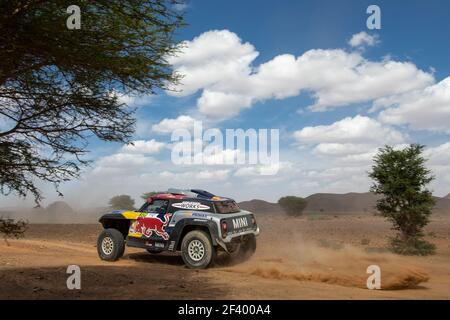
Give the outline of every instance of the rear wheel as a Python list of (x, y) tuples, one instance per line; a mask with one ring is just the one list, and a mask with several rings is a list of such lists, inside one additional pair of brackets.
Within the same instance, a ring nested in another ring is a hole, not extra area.
[(103, 260), (108, 261), (115, 261), (122, 257), (124, 253), (125, 249), (125, 243), (124, 238), (121, 232), (115, 229), (105, 229), (99, 236), (97, 242), (97, 249), (99, 257)]
[(215, 254), (215, 249), (210, 238), (208, 234), (203, 231), (199, 230), (193, 230), (186, 234), (182, 241), (181, 248), (181, 254), (184, 262), (189, 268), (196, 269), (203, 269), (207, 267), (213, 263), (213, 258)]

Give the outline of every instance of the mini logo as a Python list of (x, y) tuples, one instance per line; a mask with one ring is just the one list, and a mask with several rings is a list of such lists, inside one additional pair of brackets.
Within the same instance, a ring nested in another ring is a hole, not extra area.
[(249, 226), (248, 225), (248, 222), (246, 218), (244, 217), (240, 218), (233, 219), (233, 225), (234, 229), (245, 227)]
[(173, 205), (171, 206), (182, 209), (195, 210), (206, 210), (210, 209), (210, 207), (206, 205), (204, 205), (198, 202), (183, 201), (183, 202), (171, 204)]

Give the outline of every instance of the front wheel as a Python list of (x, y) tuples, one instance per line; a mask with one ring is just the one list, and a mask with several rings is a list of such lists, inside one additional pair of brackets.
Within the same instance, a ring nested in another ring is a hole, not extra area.
[(186, 234), (182, 241), (181, 248), (181, 254), (184, 262), (189, 268), (196, 269), (203, 269), (209, 266), (213, 262), (213, 258), (215, 253), (215, 249), (210, 238), (208, 234), (203, 231), (198, 230), (194, 230)]
[(115, 229), (105, 229), (99, 236), (97, 242), (97, 249), (99, 257), (103, 260), (108, 261), (115, 261), (122, 257), (124, 253), (125, 249), (125, 243), (124, 238), (121, 232)]

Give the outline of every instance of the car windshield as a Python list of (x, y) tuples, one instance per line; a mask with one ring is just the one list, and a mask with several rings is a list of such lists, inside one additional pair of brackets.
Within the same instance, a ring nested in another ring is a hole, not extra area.
[(226, 200), (228, 201), (221, 201), (215, 202), (216, 210), (219, 213), (225, 214), (230, 213), (236, 213), (240, 211), (240, 209), (235, 201), (231, 200)]
[(145, 203), (141, 208), (139, 211), (144, 212), (153, 213), (157, 213), (162, 214), (166, 213), (168, 205), (168, 201), (167, 200), (157, 199), (150, 203)]

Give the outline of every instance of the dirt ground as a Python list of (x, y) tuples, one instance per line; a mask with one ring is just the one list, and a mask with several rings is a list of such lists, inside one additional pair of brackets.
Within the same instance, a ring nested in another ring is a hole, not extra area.
[[(437, 245), (437, 254), (429, 257), (407, 257), (391, 254), (385, 249), (388, 237), (393, 234), (389, 226), (382, 218), (371, 216), (317, 216), (313, 218), (293, 218), (266, 215), (257, 217), (261, 229), (257, 252), (250, 260), (243, 262), (230, 261), (222, 258), (214, 268), (199, 271), (186, 269), (179, 254), (167, 254), (151, 255), (144, 251), (128, 248), (122, 260), (112, 263), (101, 261), (97, 256), (95, 244), (97, 235), (101, 229), (100, 225), (32, 225), (28, 231), (25, 239), (11, 241), (10, 247), (0, 241), (0, 299), (450, 299), (450, 216), (434, 216), (430, 225), (426, 229), (427, 239)], [(80, 265), (82, 274), (82, 290), (68, 290), (66, 286), (66, 268), (70, 264)], [(378, 265), (381, 269), (381, 290), (367, 290), (366, 285), (367, 275), (366, 270), (369, 265)]]

